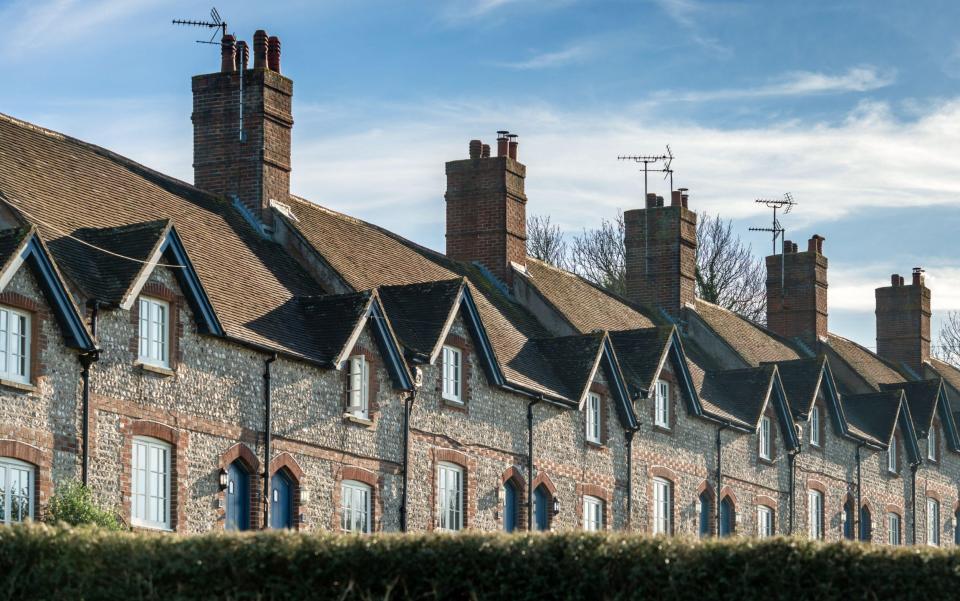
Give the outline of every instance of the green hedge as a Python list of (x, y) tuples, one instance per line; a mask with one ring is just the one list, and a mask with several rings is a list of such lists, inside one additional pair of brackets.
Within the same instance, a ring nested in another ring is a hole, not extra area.
[(622, 535), (390, 535), (363, 537), (283, 533), (221, 534), (190, 536), (130, 534), (87, 528), (71, 529), (37, 525), (0, 528), (0, 599), (187, 599), (693, 599), (777, 599), (802, 600), (951, 599), (960, 597), (960, 553), (924, 548), (888, 548), (850, 544), (815, 544), (787, 539), (726, 541), (701, 543)]

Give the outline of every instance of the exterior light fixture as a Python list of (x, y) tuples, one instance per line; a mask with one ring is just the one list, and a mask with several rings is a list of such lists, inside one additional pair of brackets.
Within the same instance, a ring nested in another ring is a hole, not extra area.
[(221, 468), (218, 475), (219, 489), (222, 491), (228, 488), (229, 480), (228, 472), (225, 469)]
[(559, 514), (560, 510), (560, 503), (558, 498), (554, 496), (552, 507), (553, 515), (555, 515)]

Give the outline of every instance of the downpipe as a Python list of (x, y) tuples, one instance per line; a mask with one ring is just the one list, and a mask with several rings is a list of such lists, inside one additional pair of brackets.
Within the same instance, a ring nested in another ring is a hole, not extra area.
[(263, 528), (267, 529), (270, 525), (270, 472), (272, 416), (272, 389), (271, 385), (272, 371), (272, 365), (277, 359), (277, 354), (275, 353), (265, 360), (265, 370), (263, 375), (264, 385), (265, 420), (264, 450), (263, 493)]

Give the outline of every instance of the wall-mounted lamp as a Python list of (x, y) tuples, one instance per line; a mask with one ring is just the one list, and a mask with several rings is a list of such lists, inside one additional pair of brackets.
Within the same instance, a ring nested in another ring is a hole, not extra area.
[(219, 488), (222, 492), (224, 490), (228, 487), (229, 481), (229, 477), (228, 473), (225, 469), (221, 468), (219, 471), (218, 476)]
[(309, 488), (301, 487), (300, 490), (300, 504), (304, 505), (309, 503), (311, 497)]
[(553, 504), (552, 507), (553, 515), (555, 515), (559, 514), (560, 510), (560, 503), (558, 498), (554, 496), (553, 500)]

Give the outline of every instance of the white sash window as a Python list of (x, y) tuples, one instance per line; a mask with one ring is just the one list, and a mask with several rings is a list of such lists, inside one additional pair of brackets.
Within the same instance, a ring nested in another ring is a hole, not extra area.
[(169, 444), (150, 438), (138, 437), (133, 440), (132, 451), (132, 473), (131, 520), (134, 525), (160, 529), (171, 529), (170, 507), (171, 457), (172, 448)]
[(26, 312), (20, 311), (7, 307), (0, 307), (0, 378), (25, 383), (29, 381), (30, 375), (30, 337), (31, 315)]
[(142, 296), (139, 300), (139, 360), (144, 363), (161, 367), (169, 367), (169, 303), (161, 300)]

